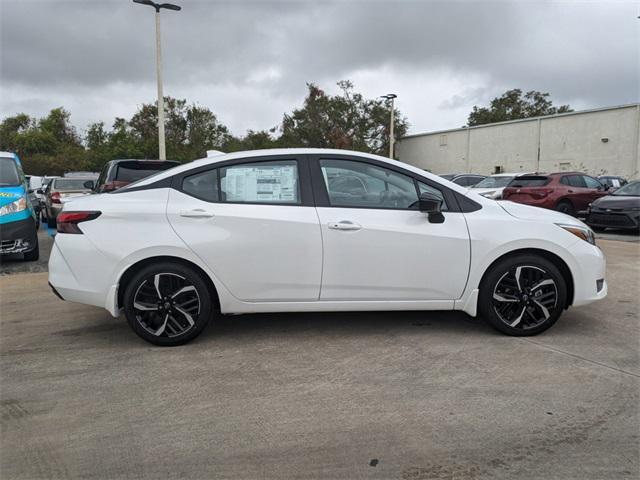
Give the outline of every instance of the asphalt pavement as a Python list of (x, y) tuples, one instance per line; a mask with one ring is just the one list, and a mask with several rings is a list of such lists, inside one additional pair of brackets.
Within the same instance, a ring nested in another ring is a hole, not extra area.
[(48, 290), (46, 273), (17, 273), (0, 277), (0, 392), (1, 422), (0, 478), (5, 479), (67, 478), (170, 478), (467, 479), (525, 478), (530, 479), (584, 479), (639, 478), (640, 321), (640, 242), (599, 241), (608, 259), (609, 297), (593, 305), (570, 309), (550, 331), (532, 338), (510, 338), (497, 333), (480, 321), (455, 312), (405, 312), (249, 315), (221, 318), (192, 344), (175, 348), (155, 348), (133, 335), (123, 318), (113, 320), (105, 310), (61, 301)]

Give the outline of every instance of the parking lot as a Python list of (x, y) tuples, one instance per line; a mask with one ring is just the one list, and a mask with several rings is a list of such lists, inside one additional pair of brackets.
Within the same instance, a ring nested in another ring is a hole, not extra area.
[(545, 478), (638, 478), (640, 374), (639, 339), (640, 243), (599, 239), (608, 261), (609, 297), (600, 303), (569, 310), (551, 330), (534, 338), (510, 338), (496, 333), (482, 322), (454, 312), (407, 312), (245, 315), (220, 319), (191, 345), (175, 348), (154, 348), (135, 336), (122, 318), (115, 321), (104, 310), (60, 301), (47, 287), (46, 253), (51, 237), (41, 229), (42, 261), (30, 265), (9, 259), (1, 266), (0, 296), (2, 444), (0, 464), (2, 478), (396, 478), (400, 479)]

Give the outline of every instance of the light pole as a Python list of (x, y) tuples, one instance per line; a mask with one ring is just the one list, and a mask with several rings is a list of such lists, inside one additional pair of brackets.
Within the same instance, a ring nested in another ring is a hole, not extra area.
[(158, 130), (159, 146), (159, 160), (166, 160), (166, 151), (164, 126), (164, 100), (163, 95), (162, 72), (160, 17), (160, 10), (164, 8), (169, 10), (180, 11), (181, 7), (177, 5), (166, 3), (159, 4), (149, 0), (132, 0), (135, 3), (151, 6), (157, 11), (155, 16), (156, 26), (156, 59), (157, 89)]
[(394, 100), (398, 96), (395, 94), (388, 94), (380, 97), (384, 98), (390, 101), (390, 126), (389, 133), (390, 131), (389, 138), (389, 158), (394, 159), (394, 145), (395, 141), (394, 130)]

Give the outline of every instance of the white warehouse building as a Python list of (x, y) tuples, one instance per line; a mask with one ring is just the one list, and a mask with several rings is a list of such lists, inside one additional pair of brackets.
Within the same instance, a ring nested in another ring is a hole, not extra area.
[(640, 177), (639, 143), (640, 139), (640, 104), (627, 105), (511, 121), (405, 136), (398, 141), (396, 152), (399, 160), (437, 174), (468, 173), (490, 174), (504, 172), (534, 172), (581, 171), (595, 176), (604, 175), (619, 175), (629, 179), (636, 179)]

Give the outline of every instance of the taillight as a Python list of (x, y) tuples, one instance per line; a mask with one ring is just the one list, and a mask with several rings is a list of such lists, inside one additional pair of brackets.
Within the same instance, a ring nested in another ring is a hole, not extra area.
[(553, 190), (549, 189), (540, 189), (536, 190), (531, 190), (530, 193), (531, 196), (536, 199), (542, 199), (544, 198), (553, 192)]
[(60, 198), (60, 194), (59, 192), (55, 192), (51, 194), (51, 202), (53, 203), (60, 204), (61, 202)]
[(78, 225), (79, 223), (89, 221), (95, 219), (101, 215), (100, 211), (74, 211), (70, 212), (61, 212), (57, 218), (57, 233), (78, 234), (83, 234)]

